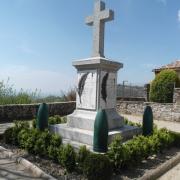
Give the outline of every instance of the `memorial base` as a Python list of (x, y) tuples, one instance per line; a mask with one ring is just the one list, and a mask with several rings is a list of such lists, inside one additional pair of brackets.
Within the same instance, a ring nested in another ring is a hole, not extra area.
[[(76, 148), (78, 148), (83, 145), (86, 145), (88, 149), (92, 150), (93, 142), (93, 131), (81, 129), (73, 127), (69, 127), (68, 124), (58, 124), (56, 125), (51, 125), (50, 127), (50, 131), (54, 133), (58, 134), (63, 138), (63, 142), (65, 143), (69, 143), (70, 144)], [(114, 137), (118, 135), (121, 135), (123, 139), (123, 141), (125, 141), (131, 138), (135, 135), (137, 135), (141, 133), (141, 128), (132, 126), (124, 125), (123, 127), (112, 130), (109, 131), (108, 136), (108, 143), (111, 143)]]

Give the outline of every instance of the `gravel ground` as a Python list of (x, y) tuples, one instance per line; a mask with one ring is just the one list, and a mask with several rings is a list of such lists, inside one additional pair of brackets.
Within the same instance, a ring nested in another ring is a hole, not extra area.
[[(178, 153), (176, 152), (180, 152), (180, 149), (175, 148), (171, 148), (171, 149), (166, 150), (161, 154), (155, 155), (143, 161), (135, 166), (129, 167), (128, 169), (124, 169), (120, 171), (120, 175), (115, 175), (113, 176), (113, 180), (120, 180), (137, 179), (143, 176), (147, 171), (155, 169), (160, 165), (166, 161), (170, 159)], [(23, 157), (39, 167), (40, 168), (45, 172), (60, 180), (85, 180), (86, 178), (76, 173), (71, 174), (67, 174), (67, 173), (63, 167), (56, 163), (51, 160), (28, 154), (26, 151), (19, 149), (15, 147), (0, 143), (1, 145), (10, 150), (19, 156)]]

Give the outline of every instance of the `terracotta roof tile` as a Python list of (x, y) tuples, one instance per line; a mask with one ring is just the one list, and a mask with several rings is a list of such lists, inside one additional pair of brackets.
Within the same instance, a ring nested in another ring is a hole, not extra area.
[(180, 69), (180, 60), (176, 60), (176, 61), (169, 64), (163, 66), (159, 68), (152, 70), (154, 71), (158, 71), (164, 69)]

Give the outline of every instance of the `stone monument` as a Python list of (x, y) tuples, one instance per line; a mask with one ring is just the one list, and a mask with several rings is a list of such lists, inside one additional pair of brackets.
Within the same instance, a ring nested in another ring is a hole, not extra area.
[(123, 67), (123, 63), (116, 62), (105, 58), (104, 53), (104, 43), (105, 23), (114, 19), (114, 12), (111, 10), (105, 10), (105, 2), (99, 1), (95, 3), (94, 11), (94, 15), (90, 16), (86, 18), (86, 24), (93, 26), (93, 52), (91, 58), (75, 61), (74, 60), (73, 65), (77, 70), (77, 74), (78, 82), (77, 86), (76, 103), (76, 109), (72, 114), (67, 116), (67, 124), (62, 124), (54, 125), (50, 126), (50, 130), (61, 135), (64, 141), (70, 143), (75, 146), (79, 146), (84, 144), (92, 148), (93, 142), (93, 137), (94, 123), (97, 112), (100, 109), (105, 109), (108, 120), (109, 133), (108, 138), (108, 142), (111, 142), (113, 137), (118, 134), (120, 134), (125, 138), (130, 138), (135, 134), (139, 133), (139, 129), (129, 126), (124, 126), (123, 119), (116, 111), (116, 102), (117, 80), (117, 73), (119, 69)]

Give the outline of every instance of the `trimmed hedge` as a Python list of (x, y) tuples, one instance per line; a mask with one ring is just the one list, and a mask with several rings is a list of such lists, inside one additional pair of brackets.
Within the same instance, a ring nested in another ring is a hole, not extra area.
[(89, 180), (110, 180), (112, 175), (112, 165), (108, 157), (104, 155), (100, 154), (95, 154), (91, 153), (86, 159), (84, 162), (83, 172), (84, 174), (88, 179)]
[(118, 172), (120, 168), (121, 169), (125, 167), (131, 166), (141, 162), (144, 158), (145, 159), (151, 155), (156, 154), (163, 151), (166, 148), (173, 146), (175, 141), (180, 141), (180, 135), (178, 136), (171, 132), (166, 129), (162, 129), (160, 130), (154, 129), (154, 134), (146, 137), (141, 135), (134, 138), (130, 140), (123, 144), (122, 145), (122, 141), (121, 137), (116, 137), (111, 144), (109, 148), (108, 155), (109, 159), (112, 161), (113, 165), (114, 172)]
[(89, 179), (109, 179), (112, 175), (112, 168), (115, 173), (118, 173), (120, 169), (134, 165), (135, 165), (145, 159), (149, 156), (163, 151), (166, 148), (173, 146), (180, 147), (180, 134), (178, 133), (171, 132), (166, 129), (157, 130), (154, 126), (154, 134), (146, 137), (141, 135), (133, 138), (125, 143), (122, 143), (122, 137), (117, 136), (110, 145), (107, 154), (95, 154), (87, 150), (85, 146), (81, 147), (77, 153), (76, 153), (71, 145), (62, 145), (62, 141), (61, 137), (56, 134), (51, 134), (48, 130), (44, 131), (40, 131), (34, 128), (30, 128), (28, 122), (16, 122), (15, 126), (6, 130), (3, 136), (5, 143), (16, 145), (26, 150), (30, 153), (51, 159), (55, 161), (60, 163), (69, 172), (78, 171), (76, 172), (82, 173)]

